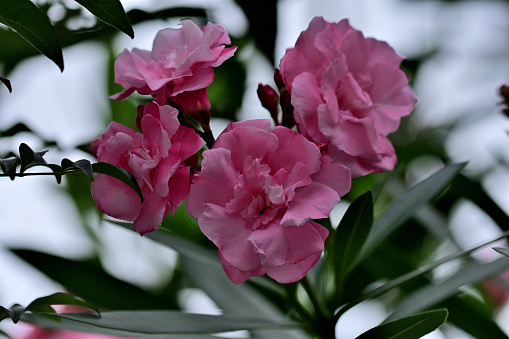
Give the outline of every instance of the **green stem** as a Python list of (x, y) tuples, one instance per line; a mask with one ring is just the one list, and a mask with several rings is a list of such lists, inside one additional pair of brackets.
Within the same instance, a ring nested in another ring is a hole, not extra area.
[(330, 318), (330, 314), (323, 301), (318, 295), (316, 290), (309, 280), (307, 274), (300, 282), (308, 295), (314, 308), (318, 318), (325, 320)]

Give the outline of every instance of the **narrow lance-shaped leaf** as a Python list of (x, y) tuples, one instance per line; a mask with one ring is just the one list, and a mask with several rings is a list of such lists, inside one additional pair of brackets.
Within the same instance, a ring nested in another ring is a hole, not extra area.
[(101, 312), (101, 317), (87, 313), (79, 313), (38, 316), (33, 314), (23, 313), (21, 320), (50, 328), (118, 335), (125, 334), (136, 334), (141, 337), (158, 337), (173, 334), (191, 334), (214, 333), (241, 330), (298, 327), (297, 323), (286, 320), (278, 320), (278, 321), (224, 314), (218, 316), (188, 313), (179, 311), (161, 310), (146, 310), (141, 311), (107, 311)]
[(135, 178), (126, 169), (104, 162), (100, 162), (92, 164), (92, 168), (94, 172), (108, 175), (113, 177), (123, 182), (133, 189), (137, 193), (143, 203), (143, 196), (140, 188)]
[(509, 257), (509, 248), (494, 247), (493, 249), (499, 253), (508, 257)]
[[(11, 28), (30, 43), (34, 47), (50, 59), (63, 71), (64, 65), (61, 47), (53, 27), (47, 16), (33, 3), (29, 0), (2, 0), (0, 3), (0, 22)], [(8, 48), (8, 46), (3, 46), (3, 48)]]
[(399, 196), (397, 200), (376, 220), (363, 248), (357, 259), (360, 262), (368, 256), (391, 234), (410, 217), (419, 207), (428, 202), (435, 197), (447, 187), (452, 179), (462, 170), (466, 163), (460, 163), (446, 166), (426, 179), (411, 188)]
[(373, 221), (373, 197), (371, 191), (369, 191), (358, 197), (348, 208), (339, 225), (334, 233), (332, 253), (332, 260), (334, 269), (336, 276), (336, 284), (341, 283), (342, 278), (347, 275), (350, 270), (354, 268), (353, 264), (365, 241), (370, 231)]
[(376, 338), (385, 339), (417, 339), (435, 330), (446, 322), (448, 314), (447, 309), (437, 309), (416, 314), (390, 322), (382, 324), (376, 327), (371, 329), (357, 337), (357, 339), (372, 339)]
[(123, 32), (132, 38), (134, 38), (134, 32), (128, 18), (120, 1), (118, 0), (74, 0), (83, 6), (98, 18), (107, 24)]
[(423, 310), (436, 304), (458, 293), (460, 287), (470, 284), (474, 284), (499, 274), (509, 269), (509, 260), (506, 258), (501, 258), (492, 262), (482, 264), (477, 262), (472, 262), (464, 267), (454, 275), (439, 284), (430, 284), (418, 290), (404, 299), (401, 303), (397, 305), (390, 319), (394, 319), (405, 316)]

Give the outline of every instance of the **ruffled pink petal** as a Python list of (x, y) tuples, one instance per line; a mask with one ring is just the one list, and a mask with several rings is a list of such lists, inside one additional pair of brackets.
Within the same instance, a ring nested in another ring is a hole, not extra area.
[(260, 266), (260, 259), (253, 246), (247, 239), (253, 231), (245, 226), (245, 220), (238, 215), (229, 214), (225, 209), (217, 205), (207, 204), (207, 207), (199, 221), (200, 230), (217, 246), (220, 251), (222, 256), (234, 267), (242, 271), (250, 271)]
[(135, 220), (139, 215), (142, 205), (140, 198), (129, 186), (117, 179), (103, 174), (98, 174), (94, 174), (94, 179), (91, 183), (91, 195), (100, 210), (106, 214), (118, 219), (129, 221)]
[(200, 46), (203, 37), (203, 33), (198, 25), (193, 21), (188, 19), (179, 21), (182, 28), (178, 29), (167, 28), (158, 32), (153, 42), (152, 55), (155, 60), (166, 68), (175, 68), (182, 64), (191, 52)]
[[(292, 283), (301, 280), (305, 275), (318, 261), (321, 255), (321, 250), (297, 262), (292, 263), (290, 262), (286, 264), (278, 266), (268, 267), (266, 269), (266, 274), (275, 280), (281, 283)], [(328, 235), (328, 231), (322, 226), (314, 222), (309, 222), (298, 228), (299, 230), (306, 226), (309, 235), (313, 234), (312, 237), (317, 242), (316, 235), (311, 229), (314, 229), (321, 239), (322, 248), (325, 241)]]
[(317, 231), (315, 226), (308, 222), (300, 227), (293, 226), (283, 227), (275, 223), (271, 225), (262, 231), (254, 231), (248, 239), (252, 242), (261, 258), (261, 264), (266, 268), (267, 272), (271, 272), (275, 267), (288, 265), (291, 266), (291, 272), (292, 277), (282, 278), (285, 280), (293, 280), (294, 277), (300, 277), (296, 280), (300, 280), (316, 262), (315, 260), (311, 266), (299, 267), (298, 263), (310, 257), (320, 256), (324, 246), (324, 240), (321, 233)]
[(368, 48), (370, 57), (367, 66), (372, 65), (379, 63), (389, 63), (397, 67), (399, 67), (404, 58), (394, 51), (394, 49), (385, 42), (381, 41), (371, 38), (367, 38), (366, 41)]
[(172, 82), (172, 86), (167, 93), (167, 97), (175, 96), (181, 93), (188, 91), (194, 91), (202, 89), (207, 87), (213, 82), (214, 78), (214, 72), (212, 68), (200, 68), (195, 70), (191, 73), (182, 76)]
[(151, 192), (144, 191), (144, 202), (139, 214), (133, 223), (134, 230), (142, 235), (153, 231), (158, 229), (162, 222), (164, 218), (169, 212), (169, 207), (167, 199), (156, 194)]
[(189, 194), (190, 190), (190, 167), (180, 167), (170, 178), (168, 182), (169, 192), (169, 197), (170, 209), (172, 216), (175, 212), (177, 207), (186, 199)]
[(276, 136), (260, 129), (252, 127), (245, 127), (241, 126), (231, 130), (230, 132), (221, 134), (214, 144), (214, 149), (223, 148), (230, 150), (232, 162), (236, 170), (240, 172), (243, 170), (244, 161), (248, 156), (254, 159), (258, 158), (262, 159), (266, 153), (277, 149), (279, 142)]
[[(180, 159), (185, 160), (194, 155), (204, 146), (204, 142), (194, 130), (188, 127), (180, 126), (172, 137), (171, 140), (173, 145), (180, 143), (179, 151), (179, 155)], [(169, 153), (173, 152), (171, 149)]]
[(334, 162), (330, 156), (326, 154), (322, 154), (320, 170), (316, 173), (311, 176), (313, 182), (321, 183), (326, 185), (330, 187), (338, 193), (339, 197), (343, 196), (350, 191), (351, 185), (351, 173), (349, 168), (339, 163)]
[(327, 218), (335, 204), (340, 198), (337, 192), (327, 185), (316, 182), (313, 182), (312, 184), (299, 188), (295, 192), (295, 196), (292, 201), (289, 201), (288, 208), (281, 221), (281, 225), (286, 226), (301, 226), (309, 219)]
[(261, 266), (248, 271), (242, 271), (238, 269), (233, 266), (221, 255), (221, 251), (219, 251), (219, 258), (225, 272), (230, 280), (236, 284), (240, 284), (244, 282), (251, 277), (256, 276), (261, 276), (265, 274), (265, 269)]
[(315, 142), (319, 143), (328, 141), (321, 134), (318, 128), (318, 118), (317, 111), (319, 107), (325, 104), (319, 87), (313, 75), (309, 73), (302, 73), (294, 79), (291, 102), (294, 107), (294, 117), (300, 133), (309, 138)]
[(274, 173), (282, 169), (290, 173), (297, 163), (302, 163), (307, 165), (308, 175), (317, 172), (320, 166), (320, 152), (316, 145), (308, 140), (300, 134), (295, 132), (288, 128), (280, 126), (276, 126), (271, 132), (279, 139), (279, 145), (277, 149), (266, 153), (264, 160), (271, 168)]
[(271, 127), (271, 120), (269, 119), (251, 119), (253, 120), (248, 120), (229, 123), (225, 129), (223, 130), (221, 134), (227, 133), (231, 131), (233, 129), (237, 127), (254, 127), (260, 129), (264, 131), (269, 132)]
[(220, 148), (203, 152), (203, 158), (201, 172), (194, 177), (186, 205), (187, 210), (191, 216), (197, 218), (201, 217), (206, 207), (205, 204), (209, 203), (224, 207), (234, 196), (234, 187), (237, 181), (239, 175), (233, 168), (230, 151), (226, 149)]
[(327, 24), (321, 17), (314, 17), (306, 30), (302, 32), (297, 41), (294, 48), (288, 49), (286, 53), (281, 60), (280, 67), (283, 80), (289, 89), (293, 96), (294, 79), (302, 73), (309, 72), (315, 75), (321, 75), (327, 66), (324, 62), (325, 59), (323, 54), (317, 50), (314, 44), (315, 36), (324, 30)]

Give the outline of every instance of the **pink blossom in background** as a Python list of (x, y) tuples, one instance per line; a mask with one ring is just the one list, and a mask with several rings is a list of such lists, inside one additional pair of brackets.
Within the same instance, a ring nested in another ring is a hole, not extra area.
[(396, 53), (387, 43), (370, 38), (365, 38), (361, 32), (352, 28), (346, 19), (336, 23), (329, 23), (319, 16), (311, 21), (307, 30), (302, 32), (293, 48), (288, 49), (280, 64), (280, 73), (291, 94), (291, 101), (294, 107), (294, 116), (299, 132), (316, 143), (326, 145), (330, 156), (337, 162), (348, 166), (352, 172), (352, 178), (378, 171), (392, 170), (397, 162), (394, 148), (386, 136), (397, 130), (401, 117), (410, 113), (416, 100), (408, 84), (407, 76), (399, 67), (403, 58)]
[(128, 339), (125, 337), (117, 337), (99, 334), (78, 332), (61, 330), (53, 330), (40, 327), (36, 327), (30, 331), (23, 339)]
[(190, 215), (196, 218), (203, 233), (218, 247), (220, 259), (229, 278), (235, 283), (242, 283), (252, 276), (268, 275), (280, 283), (290, 283), (300, 280), (318, 260), (323, 250), (328, 231), (319, 224), (309, 221), (310, 218), (326, 218), (339, 198), (349, 191), (351, 182), (349, 169), (332, 161), (327, 155), (322, 156), (317, 146), (298, 133), (280, 125), (270, 132), (270, 120), (252, 120), (229, 124), (214, 144), (213, 148), (204, 152), (201, 171), (193, 180), (186, 206)]
[[(217, 67), (234, 54), (236, 47), (224, 47), (231, 42), (228, 34), (222, 26), (209, 23), (201, 28), (191, 20), (187, 19), (180, 22), (182, 27), (178, 29), (165, 29), (158, 32), (153, 43), (152, 52), (135, 48), (131, 51), (126, 49), (118, 57), (114, 64), (115, 76), (115, 82), (123, 86), (126, 90), (111, 97), (115, 99), (124, 99), (135, 91), (139, 93), (152, 95), (159, 104), (166, 104), (166, 99), (171, 98), (175, 101), (186, 101), (186, 107), (192, 111), (199, 110), (201, 106), (210, 108), (210, 104), (206, 95), (205, 88), (211, 84), (214, 78), (213, 67)], [(187, 102), (193, 95), (188, 92), (198, 92), (195, 96), (199, 101), (191, 103)]]
[(133, 221), (134, 229), (142, 235), (157, 229), (170, 210), (173, 215), (176, 209), (188, 195), (190, 182), (190, 168), (183, 162), (197, 153), (203, 145), (202, 139), (191, 129), (180, 125), (177, 118), (178, 110), (168, 105), (160, 106), (154, 102), (150, 102), (145, 107), (138, 122), (142, 132), (138, 132), (116, 122), (112, 122), (105, 133), (93, 143), (99, 161), (108, 163), (127, 169), (137, 180), (144, 198), (143, 204), (138, 195), (129, 187), (117, 179), (103, 174), (95, 174), (95, 178), (91, 185), (92, 196), (100, 210), (113, 217), (124, 220)]

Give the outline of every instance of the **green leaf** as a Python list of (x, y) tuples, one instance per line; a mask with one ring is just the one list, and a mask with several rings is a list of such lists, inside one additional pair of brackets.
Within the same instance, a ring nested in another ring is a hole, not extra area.
[(45, 165), (46, 161), (43, 158), (44, 154), (48, 152), (47, 150), (39, 152), (34, 152), (29, 146), (24, 143), (19, 145), (19, 149), (21, 164), (20, 173), (24, 173), (28, 168), (39, 165)]
[(90, 309), (95, 311), (100, 318), (100, 313), (98, 309), (80, 298), (66, 293), (58, 292), (51, 295), (43, 297), (38, 298), (31, 302), (26, 308), (27, 312), (28, 311), (39, 313), (44, 312), (48, 312), (48, 306), (55, 305), (69, 305), (78, 306)]
[[(50, 59), (63, 71), (64, 65), (61, 47), (53, 27), (47, 16), (34, 4), (29, 0), (2, 0), (0, 3), (0, 22), (6, 25), (18, 33), (22, 37), (27, 40), (30, 44)], [(4, 46), (6, 49), (10, 46)]]
[(366, 242), (359, 255), (357, 261), (361, 261), (367, 257), (391, 234), (401, 225), (412, 216), (417, 209), (424, 204), (430, 201), (446, 188), (454, 177), (463, 169), (466, 163), (448, 165), (403, 193), (375, 222)]
[(11, 251), (16, 255), (45, 274), (49, 277), (77, 295), (100, 308), (115, 309), (163, 309), (170, 306), (166, 299), (147, 292), (138, 287), (132, 285), (109, 275), (102, 269), (98, 263), (83, 261), (76, 261), (63, 258), (40, 252), (29, 250), (16, 249)]
[(509, 248), (494, 247), (493, 249), (499, 253), (508, 257), (509, 257)]
[(64, 158), (61, 162), (61, 166), (63, 171), (67, 171), (71, 169), (78, 169), (82, 171), (87, 175), (89, 179), (93, 181), (94, 179), (92, 166), (89, 160), (83, 159), (74, 162), (66, 158)]
[(298, 327), (297, 323), (287, 320), (279, 321), (251, 318), (226, 314), (217, 316), (200, 314), (186, 313), (178, 311), (150, 310), (148, 311), (104, 311), (99, 318), (95, 314), (87, 313), (60, 314), (42, 316), (26, 313), (22, 315), (22, 320), (28, 322), (50, 328), (118, 335), (126, 334), (146, 337), (176, 334), (194, 334), (217, 333), (229, 331)]
[(14, 304), (10, 309), (2, 306), (0, 306), (0, 320), (2, 320), (9, 317), (15, 323), (17, 323), (20, 319), (21, 315), (25, 312), (25, 308), (18, 304)]
[(83, 6), (93, 14), (99, 19), (105, 23), (121, 31), (128, 35), (129, 37), (134, 38), (134, 32), (132, 27), (121, 3), (119, 0), (74, 0)]
[[(172, 248), (183, 256), (182, 260), (184, 273), (193, 284), (201, 289), (223, 310), (228, 313), (260, 319), (271, 319), (275, 321), (284, 321), (285, 317), (273, 303), (247, 283), (238, 285), (231, 282), (223, 270), (216, 251), (209, 250), (172, 234), (167, 230), (162, 229), (156, 232), (149, 233), (144, 236)], [(285, 331), (278, 330), (276, 335), (268, 330), (262, 334), (262, 328), (256, 331), (261, 337), (296, 338), (306, 338), (299, 330)], [(119, 222), (107, 220), (110, 222), (128, 229), (132, 230), (132, 223)], [(263, 285), (263, 278), (257, 278)], [(251, 278), (250, 281), (257, 279)]]
[(485, 302), (478, 297), (467, 293), (462, 294), (448, 299), (442, 303), (440, 303), (438, 307), (443, 307), (448, 309), (449, 315), (447, 322), (457, 327), (470, 335), (474, 338), (507, 339), (509, 338), (492, 318), (492, 315)]
[(12, 93), (12, 87), (10, 82), (9, 79), (1, 77), (0, 76), (0, 81), (7, 87), (10, 93)]
[(1, 167), (3, 173), (6, 174), (10, 174), (11, 181), (12, 180), (14, 180), (15, 176), (13, 175), (16, 171), (16, 167), (18, 163), (18, 158), (16, 157), (11, 157), (4, 159), (0, 159), (0, 169)]
[(112, 164), (104, 162), (100, 162), (92, 164), (92, 168), (95, 173), (99, 173), (111, 176), (123, 182), (133, 189), (137, 193), (140, 198), (142, 203), (144, 201), (142, 193), (138, 184), (135, 178), (126, 169), (112, 165)]
[(407, 297), (395, 307), (394, 311), (388, 319), (393, 319), (405, 316), (423, 310), (436, 304), (458, 293), (460, 287), (470, 284), (474, 284), (497, 275), (509, 269), (509, 261), (505, 258), (501, 258), (492, 262), (486, 263), (471, 262), (464, 267), (452, 276), (439, 284), (430, 284), (418, 290)]
[(357, 339), (368, 339), (372, 338), (389, 339), (417, 339), (435, 330), (443, 324), (445, 323), (448, 313), (447, 309), (437, 309), (416, 314), (380, 325), (371, 329), (357, 337)]
[[(336, 277), (336, 284), (340, 284), (343, 278), (354, 268), (354, 264), (359, 253), (369, 233), (373, 223), (373, 196), (371, 191), (369, 191), (358, 197), (348, 208), (334, 233), (333, 243), (333, 247), (331, 252), (333, 265)], [(338, 291), (341, 286), (337, 286)]]

